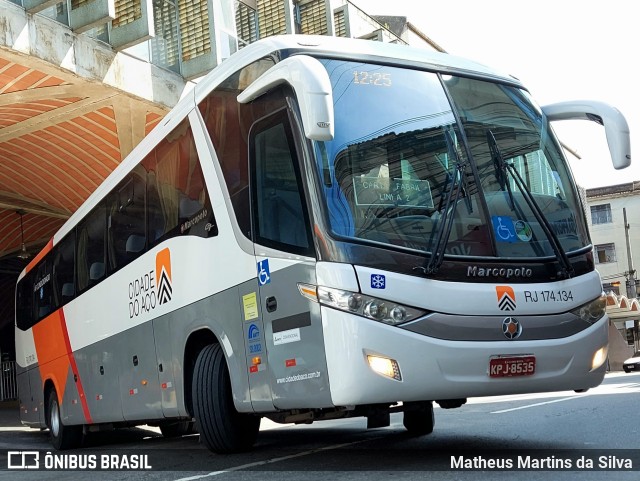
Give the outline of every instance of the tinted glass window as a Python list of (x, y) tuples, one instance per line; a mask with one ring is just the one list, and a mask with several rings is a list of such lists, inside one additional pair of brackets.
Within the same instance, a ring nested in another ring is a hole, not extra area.
[(72, 232), (63, 239), (54, 250), (53, 255), (53, 286), (55, 302), (55, 307), (57, 308), (67, 303), (75, 297), (75, 278), (74, 273), (75, 241), (75, 232)]
[(144, 161), (143, 166), (147, 170), (148, 188), (148, 225), (149, 247), (153, 246), (165, 239), (178, 235), (187, 234), (208, 237), (217, 234), (217, 227), (209, 199), (191, 130), (187, 121), (185, 121), (156, 147)]
[(127, 264), (144, 252), (146, 245), (145, 218), (146, 176), (146, 172), (140, 167), (127, 177), (109, 196), (108, 207), (109, 222), (108, 227), (108, 252), (110, 272), (113, 272)]
[(232, 76), (217, 88), (201, 103), (199, 107), (220, 163), (239, 227), (245, 235), (250, 236), (248, 159), (247, 135), (250, 127), (255, 120), (275, 110), (270, 102), (265, 100), (268, 94), (246, 106), (237, 103), (237, 95), (275, 63), (270, 59), (262, 59), (244, 68)]
[(53, 284), (51, 280), (51, 263), (50, 259), (43, 259), (35, 269), (33, 283), (33, 292), (34, 300), (33, 304), (34, 310), (34, 316), (36, 320), (42, 319), (54, 311), (54, 307)]
[(97, 283), (104, 278), (106, 273), (105, 252), (106, 214), (105, 204), (101, 203), (98, 207), (91, 212), (78, 226), (77, 231), (77, 258), (78, 290), (81, 292)]
[(18, 283), (16, 293), (16, 324), (19, 329), (26, 330), (30, 328), (35, 322), (35, 318), (33, 314), (33, 278), (32, 273), (28, 274)]
[(254, 169), (255, 181), (254, 195), (255, 203), (255, 225), (257, 242), (298, 253), (308, 253), (310, 248), (307, 217), (304, 206), (300, 180), (298, 173), (298, 162), (286, 113), (282, 111), (256, 126), (251, 137), (252, 164)]

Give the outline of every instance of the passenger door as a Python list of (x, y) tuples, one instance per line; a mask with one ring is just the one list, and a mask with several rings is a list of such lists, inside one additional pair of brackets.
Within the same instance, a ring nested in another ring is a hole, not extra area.
[(301, 173), (302, 169), (294, 132), (301, 138), (302, 134), (295, 130), (288, 108), (284, 108), (253, 124), (249, 140), (252, 196), (252, 207), (257, 276), (262, 324), (244, 322), (247, 354), (252, 362), (257, 352), (267, 351), (267, 369), (250, 374), (252, 397), (259, 382), (269, 382), (274, 406), (278, 408), (324, 407), (330, 405), (322, 329), (318, 305), (300, 294), (298, 283), (315, 284), (315, 250), (312, 242), (310, 216), (305, 197)]

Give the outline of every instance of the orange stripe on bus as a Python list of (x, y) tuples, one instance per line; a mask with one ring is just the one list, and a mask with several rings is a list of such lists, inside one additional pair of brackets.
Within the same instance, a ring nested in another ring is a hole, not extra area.
[(76, 385), (86, 422), (89, 424), (93, 423), (90, 413), (82, 382), (77, 366), (74, 354), (73, 354), (68, 335), (68, 331), (66, 327), (66, 318), (65, 320), (63, 309), (59, 309), (60, 316), (63, 334), (64, 334), (64, 339), (71, 367), (76, 380)]
[(46, 317), (33, 326), (33, 332), (34, 340), (42, 382), (42, 388), (44, 388), (44, 382), (50, 378), (53, 382), (60, 400), (63, 398), (66, 387), (66, 383), (70, 366), (66, 346), (64, 339), (63, 326), (59, 310)]
[(51, 251), (53, 247), (53, 238), (51, 238), (44, 248), (38, 254), (27, 266), (26, 269), (26, 273), (27, 273), (33, 269), (43, 257)]
[(74, 356), (72, 352), (64, 315), (63, 309), (59, 309), (36, 324), (33, 328), (34, 339), (43, 390), (45, 382), (50, 379), (55, 386), (59, 402), (63, 403), (66, 386), (70, 368), (76, 379), (76, 386), (81, 403), (86, 422), (90, 424), (93, 422), (89, 410), (86, 398)]

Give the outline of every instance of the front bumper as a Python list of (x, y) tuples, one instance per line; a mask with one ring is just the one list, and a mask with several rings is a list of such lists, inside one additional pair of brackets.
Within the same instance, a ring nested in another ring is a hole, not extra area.
[[(587, 389), (600, 385), (605, 373), (606, 363), (591, 371), (594, 353), (608, 344), (607, 316), (585, 330), (566, 338), (522, 341), (456, 341), (437, 339), (383, 324), (322, 306), (323, 329), (332, 402), (337, 406), (464, 398), (484, 396)], [(505, 356), (533, 355), (536, 359), (535, 374), (526, 376), (489, 378), (489, 361), (492, 356)], [(398, 363), (402, 377), (401, 382), (376, 373), (368, 366), (367, 354), (393, 359)]]

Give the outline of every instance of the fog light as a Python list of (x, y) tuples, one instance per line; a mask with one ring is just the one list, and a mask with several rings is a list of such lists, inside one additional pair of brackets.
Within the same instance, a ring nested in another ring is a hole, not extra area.
[(394, 379), (399, 381), (401, 380), (401, 376), (398, 364), (395, 360), (371, 355), (366, 355), (370, 366), (375, 372)]
[(604, 346), (595, 352), (592, 362), (592, 367), (591, 369), (592, 371), (601, 367), (604, 362), (606, 361), (608, 353), (608, 346)]

